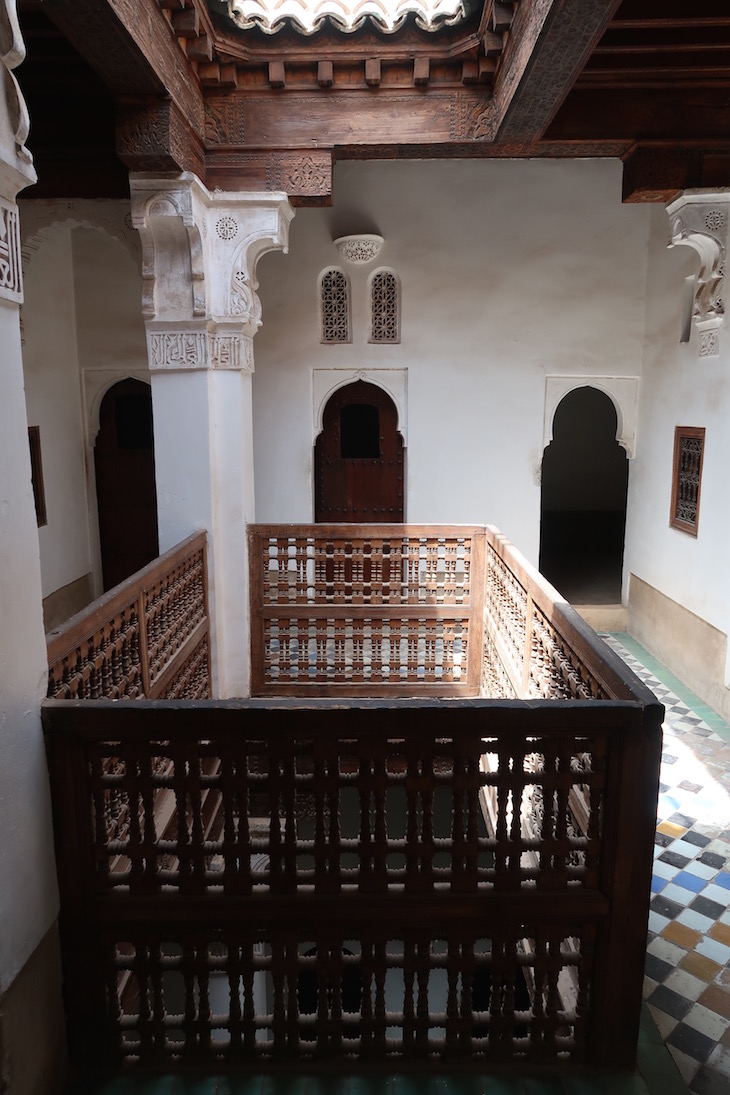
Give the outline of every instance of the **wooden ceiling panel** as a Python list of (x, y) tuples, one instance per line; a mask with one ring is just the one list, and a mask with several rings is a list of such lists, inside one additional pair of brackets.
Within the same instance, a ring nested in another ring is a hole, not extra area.
[(115, 150), (115, 140), (129, 170), (195, 170), (205, 179), (245, 188), (262, 179), (303, 178), (308, 149), (323, 159), (309, 172), (317, 184), (297, 195), (297, 201), (324, 202), (332, 156), (622, 156), (627, 162), (627, 195), (631, 200), (670, 193), (680, 185), (730, 185), (730, 9), (727, 0), (568, 0), (487, 0), (462, 23), (429, 34), (411, 22), (392, 35), (370, 26), (348, 35), (329, 27), (308, 37), (288, 27), (275, 35), (238, 29), (226, 16), (226, 4), (212, 0), (18, 0), (29, 57), (18, 73), (32, 116), (31, 146), (41, 176), (37, 194), (126, 194), (126, 170)]

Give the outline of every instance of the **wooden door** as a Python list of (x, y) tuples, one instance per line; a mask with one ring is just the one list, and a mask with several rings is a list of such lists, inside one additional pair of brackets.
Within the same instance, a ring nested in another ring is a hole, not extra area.
[(323, 418), (323, 429), (317, 440), (315, 450), (315, 522), (398, 523), (404, 521), (404, 464), (403, 441), (398, 431), (397, 409), (391, 398), (380, 388), (364, 381), (357, 381), (337, 391), (327, 403)]
[(158, 552), (157, 510), (153, 443), (151, 391), (148, 385), (132, 378), (114, 385), (106, 394), (100, 407), (100, 426), (95, 449), (96, 483), (104, 591), (114, 587), (156, 557)]

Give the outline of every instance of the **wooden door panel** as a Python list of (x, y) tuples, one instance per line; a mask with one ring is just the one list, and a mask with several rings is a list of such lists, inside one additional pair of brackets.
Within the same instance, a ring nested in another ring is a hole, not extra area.
[(317, 440), (315, 451), (315, 521), (376, 522), (401, 523), (404, 518), (404, 457), (402, 437), (398, 431), (397, 409), (387, 393), (373, 384), (358, 381), (339, 390), (329, 400), (323, 416), (323, 429)]

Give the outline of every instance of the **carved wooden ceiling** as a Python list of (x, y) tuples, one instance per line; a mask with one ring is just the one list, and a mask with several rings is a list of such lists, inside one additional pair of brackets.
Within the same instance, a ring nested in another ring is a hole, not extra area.
[(349, 34), (328, 25), (308, 36), (288, 25), (274, 34), (239, 27), (230, 19), (226, 0), (18, 0), (29, 57), (17, 74), (29, 103), (33, 128), (29, 144), (36, 157), (40, 182), (27, 196), (117, 195), (126, 192), (126, 171), (196, 171), (210, 187), (286, 189), (298, 205), (329, 202), (333, 158), (377, 157), (618, 156), (624, 160), (624, 195), (627, 200), (669, 200), (685, 187), (730, 185), (730, 11), (726, 0), (563, 0), (473, 0), (465, 19), (432, 32), (419, 28), (412, 15), (392, 34), (370, 23)]

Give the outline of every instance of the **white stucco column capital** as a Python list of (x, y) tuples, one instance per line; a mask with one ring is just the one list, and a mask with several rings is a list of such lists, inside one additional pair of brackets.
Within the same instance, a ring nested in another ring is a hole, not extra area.
[(713, 357), (719, 355), (719, 330), (724, 324), (724, 307), (722, 296), (730, 217), (730, 187), (718, 190), (687, 190), (667, 207), (669, 222), (669, 247), (684, 245), (692, 247), (700, 257), (700, 265), (695, 290), (693, 309), (693, 320), (699, 335), (699, 357)]
[[(130, 175), (133, 223), (140, 233), (143, 252), (143, 313), (148, 320), (171, 323), (204, 319), (220, 326), (236, 323), (243, 334), (251, 338), (261, 324), (261, 308), (257, 293), (256, 265), (261, 256), (271, 250), (288, 248), (288, 228), (294, 212), (285, 193), (208, 191), (196, 175), (186, 173), (168, 178), (145, 175)], [(228, 345), (222, 332), (223, 345)]]

